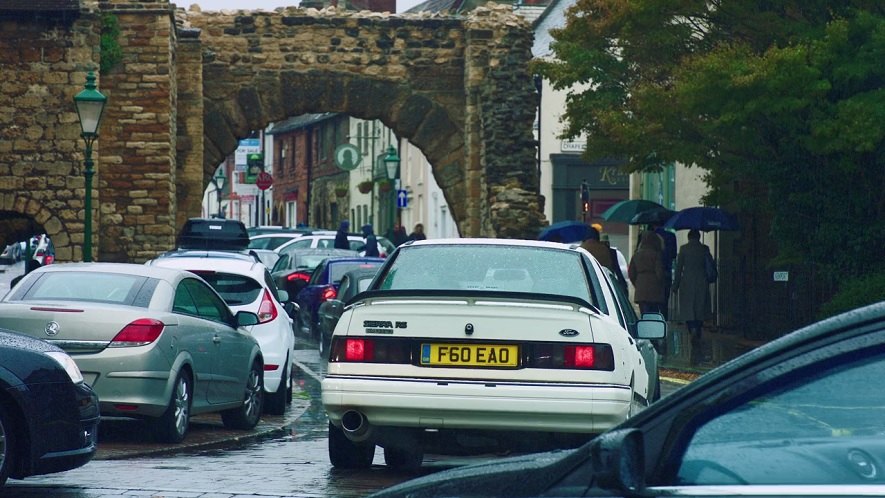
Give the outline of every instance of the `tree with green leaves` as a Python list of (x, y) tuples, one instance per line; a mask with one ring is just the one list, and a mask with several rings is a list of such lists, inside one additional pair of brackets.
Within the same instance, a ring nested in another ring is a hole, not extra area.
[(705, 201), (770, 219), (779, 264), (812, 264), (816, 276), (836, 283), (885, 270), (885, 102), (885, 3), (873, 0), (824, 1), (820, 0), (579, 0), (567, 12), (567, 25), (552, 32), (554, 59), (534, 61), (533, 70), (548, 79), (556, 89), (572, 89), (568, 95), (563, 139), (587, 135), (587, 159), (622, 157), (631, 171), (652, 170), (673, 161), (703, 169), (710, 190)]

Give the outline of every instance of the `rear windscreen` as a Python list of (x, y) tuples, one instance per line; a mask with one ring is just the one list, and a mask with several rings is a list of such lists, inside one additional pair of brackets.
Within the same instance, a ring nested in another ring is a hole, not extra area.
[(34, 283), (20, 299), (24, 301), (44, 300), (67, 301), (83, 301), (144, 306), (145, 303), (135, 304), (136, 296), (148, 278), (142, 276), (114, 273), (72, 271), (45, 273)]
[(233, 306), (239, 306), (251, 303), (258, 299), (262, 288), (260, 284), (254, 280), (246, 276), (221, 273), (213, 273), (209, 274), (200, 272), (195, 272), (208, 283), (218, 292), (228, 305)]

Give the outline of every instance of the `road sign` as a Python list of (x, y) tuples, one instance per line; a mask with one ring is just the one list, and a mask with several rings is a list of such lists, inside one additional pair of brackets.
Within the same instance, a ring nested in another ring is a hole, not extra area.
[(271, 174), (261, 171), (257, 176), (256, 182), (256, 186), (261, 190), (266, 190), (273, 185), (273, 178)]
[(397, 208), (406, 208), (408, 203), (408, 195), (406, 190), (397, 190)]

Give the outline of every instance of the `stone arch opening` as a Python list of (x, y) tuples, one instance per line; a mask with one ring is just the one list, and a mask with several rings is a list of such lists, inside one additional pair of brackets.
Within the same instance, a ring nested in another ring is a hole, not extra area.
[(52, 241), (55, 248), (55, 259), (70, 260), (72, 254), (76, 253), (76, 257), (81, 257), (81, 244), (73, 246), (69, 232), (57, 216), (46, 206), (29, 196), (20, 195), (15, 197), (6, 209), (0, 209), (0, 250), (5, 249), (7, 245), (17, 242), (27, 242), (35, 235), (46, 234)]

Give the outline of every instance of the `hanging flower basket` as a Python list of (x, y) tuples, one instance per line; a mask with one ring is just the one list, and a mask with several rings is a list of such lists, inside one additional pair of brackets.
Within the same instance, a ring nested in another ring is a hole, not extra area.
[(344, 187), (336, 187), (335, 190), (335, 194), (338, 198), (343, 197), (347, 196), (348, 192), (348, 188)]
[(388, 192), (393, 189), (392, 188), (392, 183), (389, 181), (382, 181), (384, 182), (379, 182), (379, 191), (382, 192)]
[(364, 194), (367, 194), (371, 192), (373, 187), (373, 182), (368, 180), (359, 183), (357, 187), (360, 192)]

